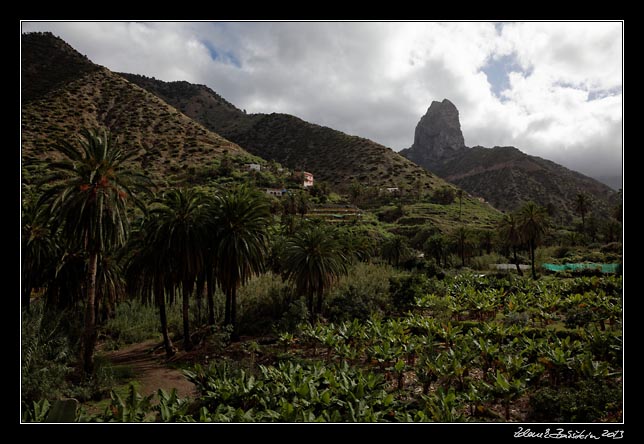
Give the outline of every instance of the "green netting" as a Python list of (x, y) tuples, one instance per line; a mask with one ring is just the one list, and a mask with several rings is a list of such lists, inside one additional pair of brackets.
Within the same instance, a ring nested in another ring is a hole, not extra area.
[(541, 266), (547, 270), (559, 272), (560, 271), (575, 271), (585, 269), (600, 269), (604, 273), (616, 273), (620, 264), (615, 263), (611, 264), (587, 263), (578, 263), (556, 264), (545, 263)]

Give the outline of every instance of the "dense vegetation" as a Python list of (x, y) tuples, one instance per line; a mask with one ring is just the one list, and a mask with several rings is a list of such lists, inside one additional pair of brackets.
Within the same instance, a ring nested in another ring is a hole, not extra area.
[[(621, 327), (621, 277), (549, 278), (539, 282), (519, 278), (459, 276), (436, 280), (417, 274), (405, 274), (391, 281), (390, 303), (400, 308), (385, 317), (374, 313), (364, 318), (333, 322), (328, 321), (299, 323), (293, 331), (280, 333), (278, 343), (263, 345), (248, 341), (241, 359), (234, 359), (222, 349), (213, 356), (210, 364), (197, 364), (185, 373), (201, 393), (196, 400), (181, 400), (159, 392), (160, 406), (153, 407), (132, 393), (125, 401), (116, 394), (106, 412), (82, 418), (86, 420), (231, 421), (440, 421), (530, 421), (561, 422), (613, 421), (620, 419), (622, 354)], [(270, 357), (270, 364), (258, 363), (258, 356)], [(131, 411), (128, 417), (119, 417), (124, 409)]]
[[(307, 190), (289, 169), (255, 158), (103, 68), (62, 75), (59, 82), (37, 92), (23, 109), (21, 410), (23, 421), (53, 421), (60, 417), (60, 400), (73, 397), (83, 404), (71, 417), (78, 421), (546, 421), (620, 421), (622, 413), (622, 269), (614, 276), (595, 271), (547, 273), (541, 263), (593, 262), (622, 263), (621, 205), (601, 218), (583, 193), (576, 198), (578, 219), (566, 223), (530, 201), (517, 212), (503, 215), (448, 184), (405, 177), (405, 186), (390, 191), (355, 178), (336, 188), (321, 180)], [(138, 394), (133, 368), (111, 362), (107, 352), (151, 340), (166, 364), (180, 367), (199, 395), (184, 399), (160, 389), (154, 397)], [(286, 189), (282, 197), (268, 197), (263, 188)], [(262, 171), (249, 171), (245, 162), (260, 162)], [(386, 174), (404, 175), (405, 163)], [(511, 270), (497, 270), (495, 264), (512, 264)], [(83, 67), (89, 61), (67, 54)], [(521, 276), (527, 263), (532, 270)]]
[[(621, 412), (621, 278), (602, 276), (587, 278), (540, 277), (537, 266), (546, 253), (551, 261), (585, 252), (592, 260), (621, 261), (618, 244), (608, 244), (592, 253), (587, 219), (574, 237), (553, 234), (546, 210), (530, 202), (491, 228), (474, 229), (462, 222), (450, 231), (422, 220), (420, 228), (409, 233), (400, 222), (408, 208), (425, 205), (397, 197), (394, 215), (333, 223), (309, 215), (310, 202), (320, 202), (321, 190), (300, 190), (274, 202), (249, 182), (169, 189), (154, 196), (149, 179), (124, 166), (135, 152), (124, 150), (108, 132), (83, 131), (79, 142), (56, 145), (64, 160), (55, 163), (33, 193), (41, 198), (26, 203), (23, 221), (23, 406), (25, 420), (44, 420), (53, 400), (70, 395), (85, 401), (105, 395), (115, 385), (119, 371), (95, 353), (95, 341), (110, 348), (150, 338), (161, 338), (167, 357), (197, 349), (209, 354), (191, 360), (185, 373), (202, 394), (191, 401), (160, 391), (158, 408), (132, 388), (127, 398), (113, 392), (113, 403), (104, 414), (81, 414), (78, 420), (285, 421), (439, 421), (482, 420), (593, 421), (618, 419)], [(489, 269), (489, 263), (519, 261), (519, 252), (532, 263), (531, 277), (467, 277), (467, 268)], [(450, 208), (461, 218), (461, 203), (456, 195), (453, 202), (429, 205)], [(614, 241), (613, 232), (595, 233), (595, 240)], [(243, 356), (231, 352), (243, 337)], [(270, 337), (263, 346), (249, 337)], [(372, 201), (361, 201), (378, 209), (378, 196)]]

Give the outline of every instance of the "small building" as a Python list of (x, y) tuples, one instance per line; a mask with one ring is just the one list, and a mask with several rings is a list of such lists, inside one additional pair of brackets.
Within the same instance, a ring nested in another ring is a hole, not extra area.
[(250, 171), (261, 171), (261, 165), (259, 164), (251, 163), (246, 165), (249, 172)]
[(265, 190), (266, 194), (271, 195), (269, 196), (281, 197), (288, 192), (287, 191), (286, 189), (271, 188), (266, 188)]
[(389, 187), (385, 189), (390, 193), (395, 193), (399, 192), (399, 188), (397, 187)]
[(312, 173), (307, 172), (303, 172), (303, 186), (306, 187), (312, 187), (314, 184), (314, 178)]
[(293, 173), (293, 178), (300, 181), (304, 187), (312, 187), (314, 184), (314, 178), (313, 174), (305, 171), (297, 171)]

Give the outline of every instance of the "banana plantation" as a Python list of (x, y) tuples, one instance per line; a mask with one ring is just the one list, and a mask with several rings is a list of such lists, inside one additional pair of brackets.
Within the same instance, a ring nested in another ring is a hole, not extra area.
[[(281, 333), (276, 342), (264, 345), (252, 341), (245, 349), (245, 360), (233, 361), (223, 355), (208, 364), (197, 364), (183, 372), (195, 385), (199, 395), (190, 401), (162, 391), (144, 398), (131, 385), (124, 396), (113, 393), (110, 406), (102, 413), (77, 418), (90, 421), (298, 422), (446, 422), (475, 421), (586, 422), (619, 420), (622, 409), (621, 277), (591, 277), (566, 280), (553, 279), (536, 282), (527, 279), (459, 276), (438, 281), (425, 280), (409, 285), (396, 296), (400, 308), (395, 315), (340, 322), (308, 322), (299, 325), (294, 331)], [(270, 356), (271, 364), (258, 364), (259, 356)], [(30, 412), (42, 410), (43, 406), (36, 404)]]

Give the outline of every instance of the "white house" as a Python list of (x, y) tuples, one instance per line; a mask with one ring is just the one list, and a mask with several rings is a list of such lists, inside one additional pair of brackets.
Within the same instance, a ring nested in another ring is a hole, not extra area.
[(277, 197), (282, 197), (287, 191), (286, 189), (268, 188), (265, 189), (266, 194)]
[(312, 187), (314, 184), (314, 178), (312, 173), (306, 172), (302, 172), (303, 176), (303, 186), (306, 187)]
[(261, 165), (259, 164), (251, 163), (246, 165), (248, 170), (251, 171), (261, 171)]

